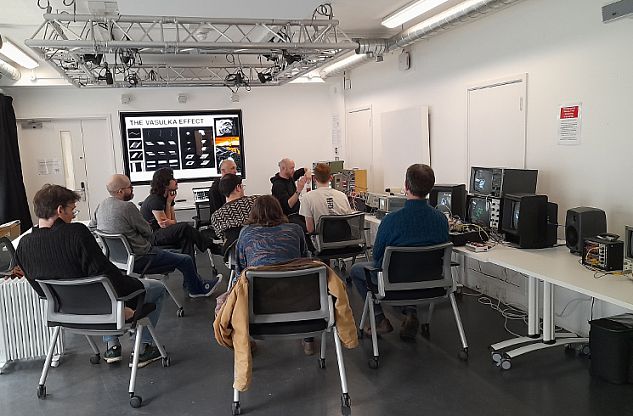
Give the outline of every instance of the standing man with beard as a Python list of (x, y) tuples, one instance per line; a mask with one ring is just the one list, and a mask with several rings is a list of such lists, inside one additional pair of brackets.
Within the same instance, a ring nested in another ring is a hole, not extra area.
[(120, 174), (115, 174), (109, 180), (106, 187), (111, 196), (100, 203), (96, 210), (89, 226), (106, 233), (123, 234), (129, 243), (133, 253), (136, 257), (134, 272), (140, 274), (150, 260), (152, 267), (167, 266), (172, 266), (176, 268), (183, 274), (184, 284), (190, 297), (210, 296), (221, 281), (221, 275), (212, 280), (202, 280), (198, 274), (193, 261), (189, 255), (164, 250), (150, 245), (153, 232), (149, 224), (131, 201), (134, 195), (131, 183), (127, 176)]

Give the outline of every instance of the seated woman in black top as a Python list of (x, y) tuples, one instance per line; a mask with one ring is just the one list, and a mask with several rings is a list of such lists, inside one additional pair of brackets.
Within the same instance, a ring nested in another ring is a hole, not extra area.
[(182, 253), (190, 255), (195, 262), (195, 247), (204, 252), (210, 247), (211, 241), (197, 230), (187, 223), (177, 223), (174, 208), (178, 185), (173, 175), (173, 170), (169, 168), (161, 168), (154, 173), (151, 184), (150, 194), (143, 202), (140, 210), (145, 220), (149, 222), (153, 230), (152, 246), (175, 246), (181, 249)]

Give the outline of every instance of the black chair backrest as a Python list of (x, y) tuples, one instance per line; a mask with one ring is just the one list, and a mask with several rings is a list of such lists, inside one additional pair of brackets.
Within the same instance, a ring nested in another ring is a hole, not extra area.
[(239, 235), (243, 227), (233, 227), (224, 231), (224, 233), (225, 241), (223, 246), (224, 248), (224, 253), (230, 247), (239, 239)]
[(9, 273), (16, 265), (15, 255), (15, 251), (13, 245), (10, 240), (6, 237), (2, 237), (0, 240), (0, 272)]
[(209, 202), (195, 202), (195, 206), (197, 219), (196, 226), (197, 228), (209, 226), (211, 223), (210, 221), (212, 213), (212, 208)]
[(400, 247), (388, 246), (385, 250), (382, 267), (382, 282), (385, 291), (396, 290), (409, 290), (435, 288), (442, 287), (447, 288), (454, 285), (450, 271), (450, 265), (452, 249), (452, 242), (424, 247)]
[(246, 274), (249, 281), (249, 314), (251, 323), (289, 322), (312, 319), (329, 319), (330, 314), (329, 309), (327, 286), (326, 266), (319, 266), (314, 268), (286, 271), (256, 271), (247, 269)]
[(329, 215), (320, 217), (319, 221), (316, 227), (317, 239), (317, 245), (320, 250), (332, 248), (337, 248), (355, 245), (365, 245), (365, 226), (364, 213), (360, 212), (355, 213), (344, 215)]
[[(46, 295), (47, 301), (47, 319), (49, 323), (74, 325), (79, 326), (83, 325), (87, 326), (109, 324), (119, 329), (125, 325), (123, 312), (124, 306), (123, 301), (118, 299), (115, 290), (107, 277), (103, 276), (74, 279), (57, 279), (37, 280)], [(138, 293), (132, 294), (130, 297), (143, 293), (140, 289)]]
[(94, 232), (102, 242), (106, 250), (106, 255), (113, 264), (118, 268), (127, 272), (130, 265), (130, 261), (133, 254), (128, 242), (125, 236), (121, 234), (115, 234), (105, 233), (98, 230)]

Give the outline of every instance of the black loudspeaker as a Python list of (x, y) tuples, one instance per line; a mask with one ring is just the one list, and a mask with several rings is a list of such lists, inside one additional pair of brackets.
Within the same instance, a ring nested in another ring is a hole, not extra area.
[(583, 246), (583, 240), (590, 237), (594, 237), (599, 234), (606, 233), (607, 229), (606, 213), (602, 210), (590, 207), (577, 207), (568, 210), (566, 215), (565, 234), (566, 244), (571, 253), (581, 254)]

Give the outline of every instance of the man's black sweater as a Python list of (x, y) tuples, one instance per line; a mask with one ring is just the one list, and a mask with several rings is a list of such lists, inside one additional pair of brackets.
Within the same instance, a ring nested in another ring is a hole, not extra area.
[(278, 173), (273, 177), (269, 178), (272, 184), (271, 194), (280, 202), (283, 211), (285, 215), (298, 214), (300, 206), (300, 202), (298, 200), (293, 207), (289, 207), (288, 201), (295, 193), (297, 188), (295, 182), (306, 173), (304, 168), (300, 168), (294, 172), (293, 177), (289, 179), (283, 178)]
[[(42, 228), (34, 227), (31, 233), (22, 238), (17, 248), (16, 253), (18, 262), (28, 279), (32, 282), (37, 279), (45, 280), (54, 279), (69, 279), (103, 275), (107, 276), (111, 282), (117, 294), (122, 297), (144, 288), (143, 284), (137, 279), (125, 275), (105, 257), (94, 237), (86, 226), (80, 223), (65, 223), (62, 219), (58, 219), (51, 228)], [(45, 295), (38, 284), (32, 285), (40, 295)]]

